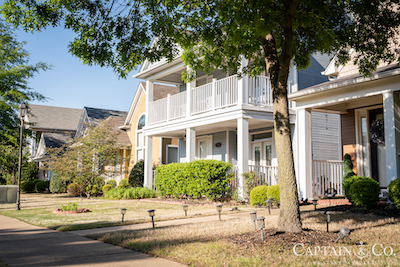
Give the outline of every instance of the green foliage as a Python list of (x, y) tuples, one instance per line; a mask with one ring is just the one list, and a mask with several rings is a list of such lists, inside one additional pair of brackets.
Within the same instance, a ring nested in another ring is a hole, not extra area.
[(345, 192), (345, 196), (351, 203), (352, 201), (352, 197), (350, 192), (350, 188), (352, 184), (356, 181), (360, 179), (369, 179), (369, 177), (365, 177), (353, 175), (345, 180), (343, 180), (343, 189)]
[(113, 189), (112, 185), (111, 185), (107, 183), (107, 184), (102, 187), (103, 194), (104, 193), (105, 193), (111, 189), (112, 187)]
[(75, 203), (70, 203), (66, 206), (62, 205), (60, 209), (62, 211), (77, 211), (78, 209), (78, 205)]
[(397, 208), (400, 208), (400, 178), (398, 178), (390, 182), (388, 187), (389, 189), (389, 197), (391, 201), (395, 204)]
[(117, 182), (115, 180), (111, 179), (112, 180), (108, 180), (106, 184), (111, 185), (111, 187), (115, 188), (117, 186)]
[(274, 199), (273, 202), (278, 205), (280, 204), (280, 196), (279, 185), (274, 185), (272, 186), (268, 186), (268, 188), (267, 192), (268, 198), (272, 198)]
[(248, 198), (250, 195), (250, 193), (252, 189), (258, 185), (258, 181), (261, 179), (257, 176), (256, 176), (255, 172), (251, 171), (247, 173), (243, 173), (242, 176), (244, 177), (245, 181), (245, 194)]
[(35, 184), (40, 181), (38, 180), (34, 180), (36, 181), (22, 181), (20, 184), (21, 191), (26, 192), (35, 192)]
[(156, 196), (156, 192), (153, 190), (149, 189), (145, 187), (135, 187), (131, 188), (112, 188), (109, 190), (104, 192), (104, 198), (109, 199), (137, 199), (148, 198), (152, 198)]
[(253, 188), (250, 193), (250, 204), (253, 205), (263, 205), (265, 204), (264, 201), (268, 200), (268, 186), (264, 185), (260, 186), (258, 186)]
[(132, 169), (129, 176), (129, 184), (133, 187), (143, 187), (144, 179), (144, 162), (145, 161), (141, 160), (137, 162)]
[(22, 163), (21, 178), (23, 180), (33, 181), (37, 179), (38, 179), (38, 175), (39, 171), (34, 161), (28, 161), (23, 164)]
[(213, 200), (218, 196), (226, 194), (230, 189), (230, 177), (227, 173), (232, 165), (223, 161), (211, 160), (197, 160), (187, 163), (173, 163), (166, 165), (162, 165), (156, 168), (156, 177), (155, 184), (159, 195), (164, 196), (172, 196), (177, 197), (182, 195), (186, 195), (196, 199), (205, 196), (209, 199)]
[(354, 181), (351, 185), (349, 191), (353, 203), (357, 206), (369, 209), (373, 206), (376, 205), (379, 200), (380, 188), (379, 183), (372, 178), (362, 177), (362, 178)]
[(55, 193), (63, 193), (67, 192), (67, 186), (70, 182), (70, 180), (62, 178), (62, 176), (56, 173), (54, 173), (50, 181), (50, 192)]
[(7, 183), (6, 179), (4, 179), (1, 175), (0, 173), (0, 185), (5, 185)]
[(49, 188), (49, 181), (38, 181), (37, 183), (36, 181), (35, 187), (35, 191), (38, 192), (43, 192), (47, 189)]
[(349, 178), (355, 175), (355, 174), (352, 169), (353, 169), (353, 164), (351, 158), (351, 157), (347, 152), (344, 157), (343, 166), (343, 173), (344, 171), (343, 181), (344, 181)]
[(118, 185), (117, 188), (129, 188), (130, 186), (129, 181), (126, 179), (122, 179)]
[(69, 196), (80, 196), (81, 194), (81, 190), (79, 185), (75, 183), (72, 183), (67, 186), (67, 192)]

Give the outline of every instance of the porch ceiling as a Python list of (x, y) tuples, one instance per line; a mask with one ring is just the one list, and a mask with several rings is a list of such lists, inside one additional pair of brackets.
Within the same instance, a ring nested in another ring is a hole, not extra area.
[(347, 110), (361, 108), (370, 106), (379, 105), (383, 103), (383, 100), (382, 95), (375, 95), (373, 96), (365, 97), (358, 99), (343, 99), (333, 104), (322, 104), (319, 106), (311, 109), (314, 111), (326, 112), (330, 113), (345, 114), (349, 111)]

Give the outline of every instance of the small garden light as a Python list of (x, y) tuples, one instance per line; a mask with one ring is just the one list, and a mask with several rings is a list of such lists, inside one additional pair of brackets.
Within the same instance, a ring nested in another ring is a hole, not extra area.
[(188, 205), (182, 205), (183, 209), (185, 213), (185, 216), (187, 216)]
[(246, 206), (246, 208), (249, 201), (249, 198), (246, 197), (244, 200)]
[(256, 222), (254, 221), (256, 221), (256, 217), (257, 213), (256, 211), (251, 211), (250, 214), (251, 220), (252, 220), (254, 224), (255, 232), (257, 230), (256, 226)]
[(221, 222), (221, 217), (222, 205), (216, 205), (216, 208), (219, 214), (219, 219)]
[(316, 212), (316, 207), (318, 203), (318, 199), (314, 198), (312, 201), (312, 204), (314, 205), (314, 209)]
[(149, 214), (149, 215), (152, 219), (152, 223), (154, 229), (155, 228), (154, 219), (155, 214), (155, 210), (148, 210)]
[(394, 208), (394, 203), (392, 201), (388, 200), (387, 203), (389, 211), (389, 213), (391, 216)]
[(329, 211), (325, 211), (324, 214), (326, 214), (327, 217), (326, 221), (327, 225), (327, 232), (329, 232), (329, 225), (331, 218), (331, 212)]
[(263, 202), (266, 204), (266, 208), (268, 208), (269, 214), (271, 214), (270, 210), (272, 206), (272, 204), (273, 198), (269, 198), (269, 199)]
[(124, 215), (126, 214), (126, 210), (128, 209), (125, 208), (121, 208), (122, 220), (122, 224), (124, 221)]
[(338, 234), (338, 237), (335, 242), (336, 244), (337, 242), (340, 238), (347, 237), (349, 236), (351, 231), (350, 230), (348, 227), (343, 226), (343, 228), (342, 226)]
[(261, 230), (261, 237), (262, 241), (264, 241), (263, 230), (265, 227), (265, 218), (261, 216), (262, 217), (257, 217), (256, 220), (258, 228)]

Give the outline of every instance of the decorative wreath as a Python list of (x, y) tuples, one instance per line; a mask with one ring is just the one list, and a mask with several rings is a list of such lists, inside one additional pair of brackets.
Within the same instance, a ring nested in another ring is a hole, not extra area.
[(373, 142), (379, 144), (383, 144), (385, 143), (384, 128), (384, 121), (382, 120), (376, 120), (371, 123), (370, 132), (370, 137), (372, 141)]

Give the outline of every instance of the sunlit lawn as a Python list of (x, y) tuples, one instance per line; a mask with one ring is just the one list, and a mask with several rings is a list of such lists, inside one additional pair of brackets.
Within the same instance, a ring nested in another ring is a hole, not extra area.
[[(133, 200), (108, 200), (101, 198), (84, 199), (69, 197), (65, 195), (39, 194), (22, 194), (21, 199), (21, 211), (15, 211), (15, 204), (0, 204), (0, 214), (16, 218), (34, 225), (41, 226), (64, 231), (95, 228), (100, 227), (122, 225), (120, 208), (126, 208), (127, 212), (124, 218), (124, 224), (131, 224), (147, 222), (151, 220), (147, 211), (151, 209), (156, 210), (157, 221), (184, 218), (184, 212), (181, 205), (177, 204), (171, 204)], [(188, 212), (188, 217), (196, 217), (217, 214), (215, 207), (211, 205), (205, 206), (190, 206)], [(52, 211), (69, 203), (77, 203), (79, 208), (87, 208), (91, 212), (75, 214), (53, 214)], [(250, 210), (251, 208), (247, 208), (243, 206), (240, 210)], [(228, 213), (228, 207), (222, 213)]]

